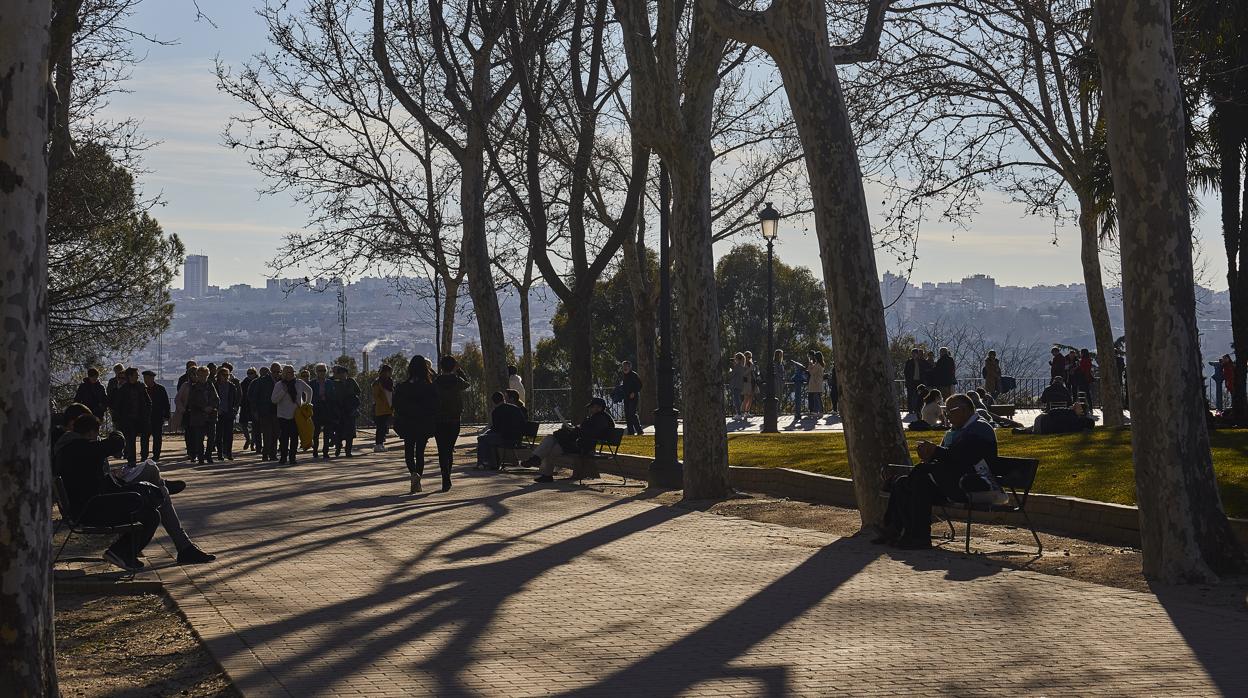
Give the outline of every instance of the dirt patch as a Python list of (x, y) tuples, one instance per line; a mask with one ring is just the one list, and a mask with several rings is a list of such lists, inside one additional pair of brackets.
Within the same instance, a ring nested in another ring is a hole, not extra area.
[(187, 696), (196, 698), (240, 696), (170, 602), (161, 594), (108, 595), (56, 591), (55, 627), (58, 675), (62, 694), (66, 696)]
[[(1107, 545), (1040, 532), (1044, 553), (1037, 557), (1034, 540), (1027, 529), (975, 523), (972, 528), (971, 557), (986, 565), (1006, 569), (1022, 569), (1114, 587), (1155, 594), (1173, 599), (1230, 609), (1248, 614), (1248, 575), (1224, 579), (1221, 584), (1178, 587), (1152, 586), (1142, 575), (1142, 552), (1134, 548)], [(642, 497), (658, 503), (843, 536), (852, 536), (860, 529), (858, 510), (747, 493), (722, 501), (684, 502), (680, 491), (660, 492), (642, 489), (645, 484), (631, 481), (623, 486), (610, 476), (606, 479), (589, 483), (594, 489), (620, 496)], [(950, 554), (964, 557), (965, 524), (954, 522), (954, 538), (948, 541), (949, 527), (943, 522), (933, 524), (933, 544)]]

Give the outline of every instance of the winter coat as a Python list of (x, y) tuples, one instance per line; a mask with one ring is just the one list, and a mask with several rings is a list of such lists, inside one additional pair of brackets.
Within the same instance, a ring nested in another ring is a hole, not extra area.
[(432, 383), (424, 381), (405, 381), (396, 385), (393, 401), (393, 407), (395, 415), (395, 430), (402, 437), (409, 440), (432, 434), (433, 423), (438, 403), (437, 391)]
[(956, 368), (954, 360), (951, 356), (941, 356), (936, 362), (932, 372), (932, 382), (937, 386), (950, 386), (956, 384)]
[(463, 393), (469, 386), (468, 382), (461, 374), (441, 374), (435, 378), (434, 385), (437, 396), (437, 407), (435, 413), (435, 422), (442, 423), (459, 423), (461, 419), (463, 410)]
[(341, 438), (354, 438), (356, 431), (356, 422), (361, 402), (361, 389), (354, 379), (348, 377), (341, 379), (334, 379), (331, 394), (331, 408), (332, 418), (336, 426), (335, 433)]
[(276, 381), (271, 395), (271, 399), (276, 409), (276, 416), (280, 419), (294, 419), (296, 409), (301, 405), (311, 402), (312, 391), (306, 382), (296, 378), (292, 381), (294, 390), (292, 395), (291, 384), (284, 380)]
[(152, 387), (146, 387), (151, 403), (150, 424), (162, 424), (171, 417), (171, 413), (169, 397), (166, 388), (162, 385), (158, 383), (153, 383)]
[(222, 416), (231, 416), (231, 422), (237, 414), (241, 406), (240, 403), (241, 392), (240, 387), (231, 381), (228, 381), (224, 384), (217, 382), (213, 384), (217, 391), (219, 399), (219, 414)]
[(220, 402), (216, 387), (211, 383), (188, 383), (187, 405), (186, 409), (190, 425), (202, 428), (215, 421)]
[(276, 411), (271, 399), (274, 383), (272, 376), (258, 376), (249, 387), (247, 398), (251, 405), (251, 415), (253, 419), (275, 418)]
[(102, 420), (108, 405), (108, 399), (105, 386), (97, 382), (92, 383), (85, 380), (78, 386), (73, 402), (80, 403), (88, 407), (94, 416)]
[(243, 422), (250, 422), (252, 417), (252, 405), (249, 391), (251, 384), (255, 381), (258, 376), (248, 376), (243, 379), (239, 385), (239, 419)]
[(127, 382), (116, 387), (113, 392), (112, 405), (113, 420), (116, 427), (126, 431), (139, 430), (147, 426), (152, 410), (152, 403), (146, 387), (141, 383), (131, 383)]
[(994, 393), (999, 392), (999, 387), (1001, 375), (1000, 361), (996, 358), (986, 358), (982, 373), (985, 383), (985, 390), (990, 393)]
[(392, 401), (393, 392), (385, 389), (380, 380), (374, 380), (371, 387), (373, 400), (374, 404), (373, 411), (374, 416), (387, 416), (393, 414)]

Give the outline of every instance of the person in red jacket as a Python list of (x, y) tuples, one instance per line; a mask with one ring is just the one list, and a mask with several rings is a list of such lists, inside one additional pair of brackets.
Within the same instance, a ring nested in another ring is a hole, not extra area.
[(1227, 392), (1233, 395), (1235, 383), (1235, 365), (1229, 354), (1224, 354), (1220, 360)]

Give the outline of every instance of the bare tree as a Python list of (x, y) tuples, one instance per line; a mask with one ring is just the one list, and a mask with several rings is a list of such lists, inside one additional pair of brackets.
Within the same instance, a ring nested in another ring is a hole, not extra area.
[(4, 86), (0, 104), (0, 222), (5, 242), (5, 254), (0, 255), (0, 293), (6, 338), (0, 350), (0, 376), (3, 380), (0, 416), (0, 571), (0, 685), (16, 696), (57, 696), (51, 567), (51, 469), (47, 422), (49, 399), (46, 297), (47, 288), (46, 237), (47, 158), (45, 150), (49, 134), (49, 8), (45, 2), (7, 3), (0, 27), (0, 70)]
[(704, 1), (688, 7), (683, 3), (659, 3), (656, 21), (652, 23), (648, 3), (628, 0), (613, 0), (623, 38), (631, 79), (632, 133), (637, 144), (657, 151), (670, 174), (673, 189), (672, 236), (673, 277), (678, 306), (684, 430), (684, 496), (691, 499), (721, 498), (729, 493), (721, 366), (710, 357), (719, 357), (718, 315), (712, 246), (711, 195), (712, 133), (715, 91), (726, 68), (722, 67), (727, 41), (709, 22)]
[(1096, 3), (1093, 30), (1103, 85), (1108, 151), (1118, 211), (1130, 382), (1135, 392), (1149, 396), (1133, 408), (1133, 450), (1145, 576), (1167, 583), (1200, 583), (1215, 579), (1217, 574), (1242, 570), (1246, 561), (1222, 508), (1211, 456), (1195, 312), (1191, 233), (1186, 181), (1183, 100), (1175, 62), (1168, 0), (1115, 0)]
[[(1089, 30), (1091, 3), (1067, 0), (977, 0), (931, 3), (918, 1), (891, 5), (887, 45), (878, 63), (863, 66), (855, 79), (872, 87), (873, 108), (859, 118), (892, 126), (891, 134), (872, 145), (878, 158), (907, 162), (901, 218), (932, 201), (943, 200), (944, 214), (957, 223), (973, 212), (984, 185), (996, 187), (1023, 204), (1029, 212), (1078, 222), (1080, 258), (1098, 356), (1105, 367), (1114, 366), (1114, 339), (1102, 276), (1099, 241), (1113, 226), (1112, 196), (1104, 154), (1104, 129)], [(1123, 425), (1122, 389), (1117, 371), (1103, 370), (1100, 377), (1105, 425)]]
[(852, 44), (834, 45), (830, 41), (824, 0), (777, 0), (764, 12), (742, 10), (726, 0), (715, 1), (713, 23), (734, 39), (760, 47), (773, 57), (780, 71), (805, 152), (830, 313), (834, 352), (839, 366), (847, 449), (852, 467), (855, 491), (863, 526), (877, 524), (884, 514), (879, 494), (879, 465), (892, 462), (909, 462), (899, 420), (891, 367), (871, 229), (859, 161), (847, 109), (836, 66), (875, 58), (887, 0), (872, 1), (862, 36)]
[[(486, 229), (487, 163), (486, 152), (491, 121), (516, 84), (516, 76), (505, 71), (499, 55), (500, 45), (515, 10), (515, 0), (463, 0), (453, 3), (431, 0), (422, 8), (413, 3), (391, 2), (392, 18), (386, 0), (372, 0), (372, 54), (386, 86), (404, 108), (460, 167), (459, 201), (462, 230), (461, 263), (466, 271), (479, 331), (484, 362), (484, 387), (503, 388), (507, 383), (505, 342)], [(442, 82), (441, 95), (453, 118), (443, 118), (412, 96), (411, 85), (423, 85), (427, 79)], [(420, 56), (433, 56), (433, 65), (426, 65)]]

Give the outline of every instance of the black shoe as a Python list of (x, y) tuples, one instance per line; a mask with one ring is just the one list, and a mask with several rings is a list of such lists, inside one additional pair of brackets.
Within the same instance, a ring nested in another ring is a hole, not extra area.
[(283, 458), (279, 460), (279, 464), (285, 465), (287, 464), (287, 460)]
[(197, 564), (209, 562), (215, 560), (216, 556), (205, 552), (196, 545), (192, 544), (179, 551), (177, 557), (177, 563), (181, 565), (186, 564)]
[(185, 490), (186, 488), (186, 482), (182, 480), (169, 480), (164, 480), (164, 484), (170, 495), (175, 495)]
[(294, 465), (298, 463), (297, 462), (296, 458), (292, 457), (290, 459), (290, 465)]
[(444, 478), (442, 482), (441, 491), (446, 492), (450, 490), (452, 486), (451, 480), (448, 478)]
[(541, 464), (541, 458), (537, 456), (531, 456), (522, 463), (522, 467), (539, 467)]
[(903, 536), (891, 544), (893, 548), (904, 550), (924, 550), (932, 548), (930, 537), (925, 539), (921, 538), (912, 538)]
[(122, 555), (111, 549), (104, 551), (103, 557), (105, 561), (128, 572), (136, 572), (141, 571), (144, 567), (143, 563), (132, 557)]
[(542, 484), (555, 482), (553, 476), (549, 475), (542, 475), (534, 479), (534, 483), (540, 483)]

